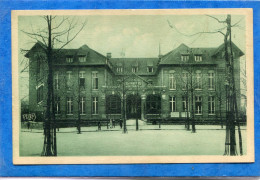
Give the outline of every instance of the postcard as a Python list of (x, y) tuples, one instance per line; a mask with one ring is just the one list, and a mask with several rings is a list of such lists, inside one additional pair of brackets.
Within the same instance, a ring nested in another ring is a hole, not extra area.
[(13, 164), (125, 164), (148, 163), (235, 163), (254, 162), (254, 121), (253, 46), (253, 9), (181, 9), (133, 10), (12, 10), (12, 79), (13, 137)]

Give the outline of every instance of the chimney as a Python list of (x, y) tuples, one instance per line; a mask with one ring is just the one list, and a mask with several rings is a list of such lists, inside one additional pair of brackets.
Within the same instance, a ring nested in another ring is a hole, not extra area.
[(111, 53), (107, 53), (107, 59), (111, 59), (112, 55)]

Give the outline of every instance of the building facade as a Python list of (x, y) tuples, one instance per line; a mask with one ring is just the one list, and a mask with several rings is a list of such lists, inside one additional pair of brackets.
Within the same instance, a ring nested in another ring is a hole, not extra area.
[[(70, 121), (75, 121), (79, 118), (84, 121), (96, 120), (112, 118), (119, 119), (124, 115), (126, 119), (138, 118), (144, 120), (154, 119), (175, 120), (182, 119), (194, 115), (195, 119), (199, 121), (225, 119), (226, 103), (226, 83), (224, 51), (224, 44), (214, 48), (191, 48), (182, 43), (180, 46), (166, 54), (153, 58), (115, 58), (109, 53), (105, 56), (84, 45), (78, 49), (63, 49), (56, 53), (53, 63), (53, 80), (55, 100), (55, 112), (57, 120)], [(44, 46), (38, 41), (26, 55), (30, 62), (29, 79), (29, 109), (43, 115), (46, 107), (47, 87), (47, 72), (46, 56), (43, 51)], [(233, 54), (235, 61), (234, 65), (235, 71), (235, 81), (237, 92), (237, 101), (240, 109), (240, 57), (244, 55), (242, 51), (233, 43)]]

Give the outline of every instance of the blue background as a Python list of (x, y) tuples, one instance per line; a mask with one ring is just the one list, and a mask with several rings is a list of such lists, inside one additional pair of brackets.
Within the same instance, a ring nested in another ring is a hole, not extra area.
[[(258, 115), (260, 102), (259, 98), (260, 86), (259, 70), (260, 44), (259, 28), (260, 16), (260, 2), (249, 2), (235, 1), (229, 2), (225, 1), (221, 2), (206, 1), (179, 1), (175, 2), (171, 1), (122, 1), (98, 1), (74, 0), (76, 1), (60, 0), (53, 1), (45, 0), (37, 0), (10, 1), (0, 0), (0, 90), (0, 176), (260, 176), (260, 152), (260, 134), (259, 130), (260, 124)], [(11, 84), (12, 80), (11, 75), (11, 10), (26, 10), (30, 9), (34, 10), (45, 9), (168, 9), (171, 8), (253, 8), (254, 20), (254, 64), (255, 120), (255, 163), (235, 164), (147, 164), (125, 165), (46, 165), (24, 166), (13, 165), (12, 160), (12, 88)]]

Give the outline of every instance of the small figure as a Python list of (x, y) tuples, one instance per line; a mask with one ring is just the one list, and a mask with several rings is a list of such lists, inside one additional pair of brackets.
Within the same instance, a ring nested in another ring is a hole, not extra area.
[(99, 120), (98, 125), (98, 131), (101, 131), (101, 122)]
[(122, 120), (120, 119), (119, 121), (120, 125), (120, 129), (122, 129)]
[(110, 130), (112, 127), (112, 119), (110, 119)]
[(30, 128), (30, 122), (28, 120), (27, 125), (28, 131)]
[(113, 128), (115, 128), (115, 120), (113, 118), (112, 123)]

